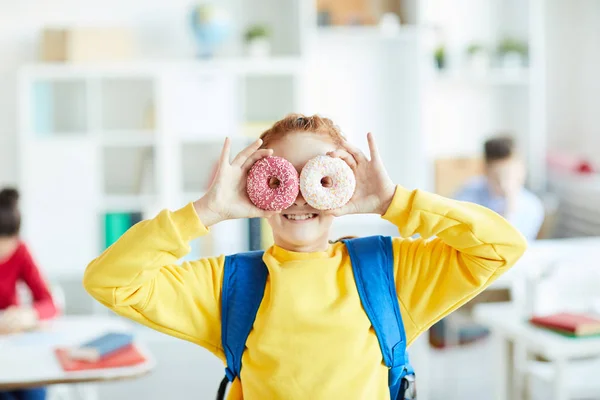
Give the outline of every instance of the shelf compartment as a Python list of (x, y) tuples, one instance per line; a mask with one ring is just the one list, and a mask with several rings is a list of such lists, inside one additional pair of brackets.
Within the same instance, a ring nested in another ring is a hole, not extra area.
[(155, 129), (155, 101), (154, 84), (152, 80), (148, 79), (104, 79), (101, 83), (101, 120), (100, 124), (103, 131), (124, 131), (128, 130), (141, 131), (151, 131)]
[(80, 80), (50, 81), (38, 80), (31, 85), (32, 131), (38, 135), (64, 135), (77, 136), (84, 135), (88, 131), (87, 98), (87, 87), (84, 81)]
[(119, 146), (115, 147), (106, 147), (102, 149), (103, 170), (104, 184), (104, 194), (111, 196), (118, 195), (130, 196), (134, 195), (145, 196), (153, 195), (156, 189), (155, 178), (155, 159), (154, 150), (152, 146), (139, 147)]

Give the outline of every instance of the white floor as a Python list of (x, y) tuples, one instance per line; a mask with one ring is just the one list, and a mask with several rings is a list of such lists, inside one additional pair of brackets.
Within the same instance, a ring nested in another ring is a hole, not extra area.
[(430, 389), (430, 400), (463, 400), (467, 399), (488, 400), (493, 400), (493, 380), (494, 376), (493, 353), (491, 342), (485, 340), (468, 346), (439, 350), (431, 350), (430, 359), (431, 370), (430, 375), (432, 382)]

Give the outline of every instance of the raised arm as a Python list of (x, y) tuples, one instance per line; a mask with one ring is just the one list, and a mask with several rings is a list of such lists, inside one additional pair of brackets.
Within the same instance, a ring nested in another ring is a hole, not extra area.
[(189, 205), (174, 212), (165, 210), (153, 219), (138, 223), (124, 234), (120, 239), (89, 264), (84, 274), (84, 286), (90, 295), (107, 307), (121, 315), (157, 330), (198, 344), (216, 353), (220, 350), (220, 299), (223, 258), (205, 258), (197, 261), (178, 263), (190, 250), (189, 241), (207, 233), (207, 229), (198, 216), (193, 205)]
[[(522, 235), (502, 217), (490, 210), (475, 204), (453, 200), (419, 190), (410, 191), (393, 183), (386, 172), (372, 135), (367, 134), (371, 158), (366, 157), (359, 149), (348, 142), (344, 142), (341, 149), (331, 152), (329, 156), (343, 158), (355, 172), (357, 183), (356, 191), (348, 204), (339, 209), (331, 211), (334, 215), (357, 213), (368, 213), (381, 215), (398, 226), (401, 237), (394, 240), (396, 286), (409, 343), (435, 322), (473, 298), (513, 264), (525, 252), (526, 242)], [(405, 239), (417, 234), (421, 235), (419, 239)]]
[(84, 274), (84, 287), (94, 298), (117, 313), (162, 332), (197, 343), (222, 357), (220, 331), (220, 304), (224, 257), (205, 258), (197, 261), (177, 263), (190, 250), (189, 243), (192, 239), (207, 234), (210, 226), (227, 219), (254, 217), (262, 217), (267, 214), (253, 206), (245, 193), (245, 179), (248, 170), (256, 160), (270, 154), (272, 150), (258, 150), (261, 142), (257, 141), (238, 154), (233, 161), (229, 161), (230, 141), (226, 139), (216, 176), (206, 195), (194, 203), (174, 212), (164, 210), (153, 219), (140, 222), (129, 230), (115, 243), (89, 264)]
[[(397, 293), (401, 306), (409, 343), (434, 323), (466, 303), (482, 291), (519, 259), (526, 249), (526, 242), (523, 236), (505, 219), (491, 210), (477, 204), (453, 200), (419, 190), (411, 191), (398, 187), (387, 211), (383, 217), (396, 225), (402, 238), (394, 238), (394, 257)], [(419, 233), (420, 239), (404, 239)]]

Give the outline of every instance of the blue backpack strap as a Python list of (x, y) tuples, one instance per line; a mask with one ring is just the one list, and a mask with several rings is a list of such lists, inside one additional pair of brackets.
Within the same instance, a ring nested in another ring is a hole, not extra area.
[(392, 238), (383, 236), (372, 236), (360, 238), (344, 240), (349, 254), (358, 291), (363, 307), (370, 320), (378, 339), (385, 364), (389, 369), (389, 383), (391, 400), (396, 400), (403, 391), (403, 377), (415, 374), (409, 362), (406, 346), (406, 336), (399, 305), (394, 278)]
[(240, 377), (242, 358), (248, 336), (253, 326), (254, 321), (262, 300), (268, 275), (268, 270), (262, 259), (263, 251), (254, 251), (241, 253), (225, 257), (223, 282), (222, 287), (222, 315), (221, 319), (222, 327), (222, 344), (227, 362), (226, 371), (227, 379), (232, 382), (236, 377)]

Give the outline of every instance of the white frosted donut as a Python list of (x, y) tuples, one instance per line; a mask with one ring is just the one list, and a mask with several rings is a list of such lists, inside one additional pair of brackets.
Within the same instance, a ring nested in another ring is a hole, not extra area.
[[(307, 203), (314, 208), (320, 210), (329, 210), (341, 207), (349, 201), (354, 193), (356, 185), (355, 177), (353, 172), (346, 162), (339, 158), (335, 158), (324, 155), (320, 155), (308, 161), (301, 171), (300, 180), (300, 189), (303, 196)], [(332, 184), (328, 187), (323, 186), (323, 178), (329, 178)]]

